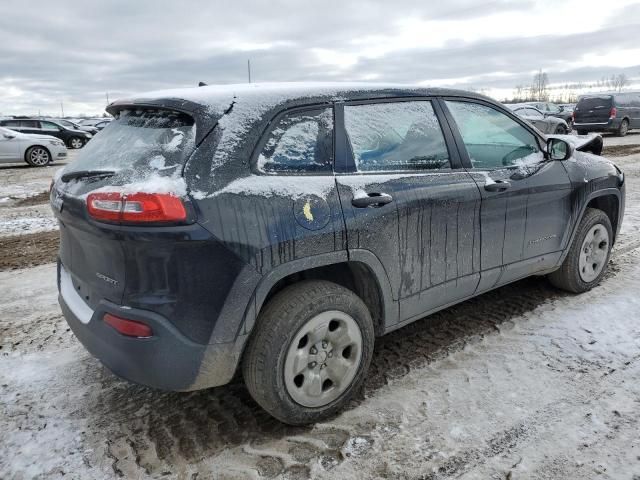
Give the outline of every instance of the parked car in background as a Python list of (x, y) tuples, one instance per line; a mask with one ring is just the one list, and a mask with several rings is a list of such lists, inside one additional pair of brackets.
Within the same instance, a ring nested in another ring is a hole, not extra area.
[(0, 163), (12, 163), (26, 161), (29, 165), (39, 167), (48, 165), (56, 160), (64, 159), (67, 155), (67, 150), (63, 141), (55, 137), (43, 135), (29, 135), (5, 128), (0, 127)]
[(570, 130), (567, 123), (563, 119), (552, 116), (546, 116), (538, 109), (530, 105), (507, 105), (511, 110), (519, 116), (527, 120), (543, 133), (548, 134), (567, 134)]
[(285, 423), (304, 424), (327, 418), (344, 407), (365, 380), (376, 338), (446, 307), (530, 275), (547, 275), (554, 285), (575, 293), (588, 291), (602, 280), (622, 221), (625, 202), (624, 175), (611, 161), (587, 154), (560, 138), (547, 138), (528, 122), (488, 97), (464, 91), (371, 85), (260, 85), (252, 84), (155, 92), (111, 103), (107, 110), (118, 118), (57, 175), (50, 192), (52, 210), (62, 224), (57, 275), (61, 308), (76, 338), (118, 376), (156, 388), (185, 391), (226, 384), (240, 371), (251, 395), (266, 410)]
[(92, 135), (85, 131), (68, 128), (58, 123), (49, 120), (31, 119), (21, 119), (0, 120), (0, 125), (19, 132), (27, 134), (48, 135), (56, 137), (62, 140), (67, 147), (75, 149), (81, 148), (91, 139)]
[(564, 120), (568, 126), (570, 132), (572, 129), (572, 112), (566, 111), (560, 106), (550, 102), (528, 102), (528, 104), (533, 106), (543, 113), (546, 116), (550, 116), (560, 118)]
[(47, 119), (55, 122), (68, 128), (85, 131), (91, 134), (93, 136), (100, 130), (92, 126), (78, 124), (78, 123), (68, 119), (52, 118), (51, 119)]
[(615, 133), (619, 136), (625, 136), (630, 129), (640, 128), (640, 92), (612, 92), (614, 93), (591, 94), (580, 96), (573, 113), (575, 127), (579, 134), (590, 132), (610, 132)]
[(559, 107), (563, 109), (564, 112), (568, 112), (572, 113), (574, 109), (576, 104), (574, 103), (569, 103), (565, 104), (558, 104)]
[(101, 130), (103, 129), (110, 124), (111, 120), (103, 120), (102, 122), (98, 122), (93, 126), (99, 130)]
[(112, 120), (112, 118), (100, 118), (96, 119), (83, 119), (78, 123), (82, 126), (91, 126), (99, 130), (101, 130), (107, 126)]

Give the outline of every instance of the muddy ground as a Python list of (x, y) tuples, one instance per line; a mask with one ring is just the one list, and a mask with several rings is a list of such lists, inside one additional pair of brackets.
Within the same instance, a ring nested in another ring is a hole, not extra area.
[[(67, 327), (56, 304), (55, 265), (48, 264), (0, 273), (0, 478), (151, 478), (228, 479), (260, 478), (525, 479), (640, 479), (640, 207), (640, 153), (640, 133), (623, 138), (607, 137), (604, 144), (627, 175), (627, 214), (606, 280), (588, 295), (574, 296), (552, 289), (543, 277), (524, 280), (458, 305), (379, 339), (364, 389), (348, 410), (333, 420), (304, 428), (288, 427), (270, 418), (253, 402), (241, 384), (190, 393), (164, 393), (129, 384), (116, 378), (81, 347)], [(21, 205), (15, 198), (7, 210), (38, 207)], [(35, 178), (31, 195), (42, 192)], [(37, 263), (27, 253), (25, 262)]]
[(59, 244), (59, 234), (57, 230), (52, 231), (38, 232), (4, 237), (0, 236), (0, 271), (7, 270), (12, 270), (55, 262)]

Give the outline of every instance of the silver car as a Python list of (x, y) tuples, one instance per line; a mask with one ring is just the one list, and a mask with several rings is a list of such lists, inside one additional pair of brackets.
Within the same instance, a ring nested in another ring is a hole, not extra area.
[(67, 149), (63, 141), (55, 137), (44, 135), (25, 134), (2, 127), (0, 127), (0, 163), (12, 163), (25, 161), (32, 166), (45, 166), (56, 160), (67, 158)]
[(530, 123), (543, 133), (548, 134), (568, 134), (570, 130), (566, 121), (560, 118), (549, 116), (545, 116), (541, 111), (534, 107), (529, 105), (507, 105), (514, 113), (528, 121)]

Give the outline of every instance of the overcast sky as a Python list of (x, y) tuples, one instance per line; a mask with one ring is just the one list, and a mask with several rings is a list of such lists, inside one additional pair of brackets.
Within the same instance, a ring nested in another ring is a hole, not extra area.
[(0, 114), (58, 114), (63, 101), (66, 115), (103, 112), (107, 91), (111, 100), (138, 91), (196, 85), (199, 80), (209, 83), (237, 83), (247, 81), (247, 58), (251, 59), (253, 81), (380, 81), (482, 89), (499, 98), (509, 95), (516, 84), (529, 84), (536, 70), (546, 70), (552, 83), (595, 81), (606, 75), (624, 73), (640, 86), (640, 2), (623, 0), (612, 2), (576, 0), (533, 1), (403, 0), (380, 2), (357, 0), (326, 0), (319, 2), (296, 0), (177, 1), (87, 0), (64, 1), (4, 0), (0, 1)]

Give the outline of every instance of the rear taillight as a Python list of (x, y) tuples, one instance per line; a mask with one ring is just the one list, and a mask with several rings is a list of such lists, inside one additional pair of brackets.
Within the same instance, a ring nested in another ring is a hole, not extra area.
[(143, 193), (123, 194), (115, 192), (99, 192), (89, 194), (87, 198), (87, 207), (90, 216), (97, 220), (111, 222), (140, 223), (171, 223), (184, 221), (187, 217), (185, 206), (180, 198), (172, 194)]
[(120, 317), (108, 313), (103, 316), (103, 321), (112, 327), (121, 334), (127, 336), (141, 338), (147, 338), (153, 335), (152, 329), (145, 323)]
[(613, 119), (615, 118), (617, 114), (617, 110), (616, 107), (612, 107), (610, 110), (609, 115), (609, 119)]

